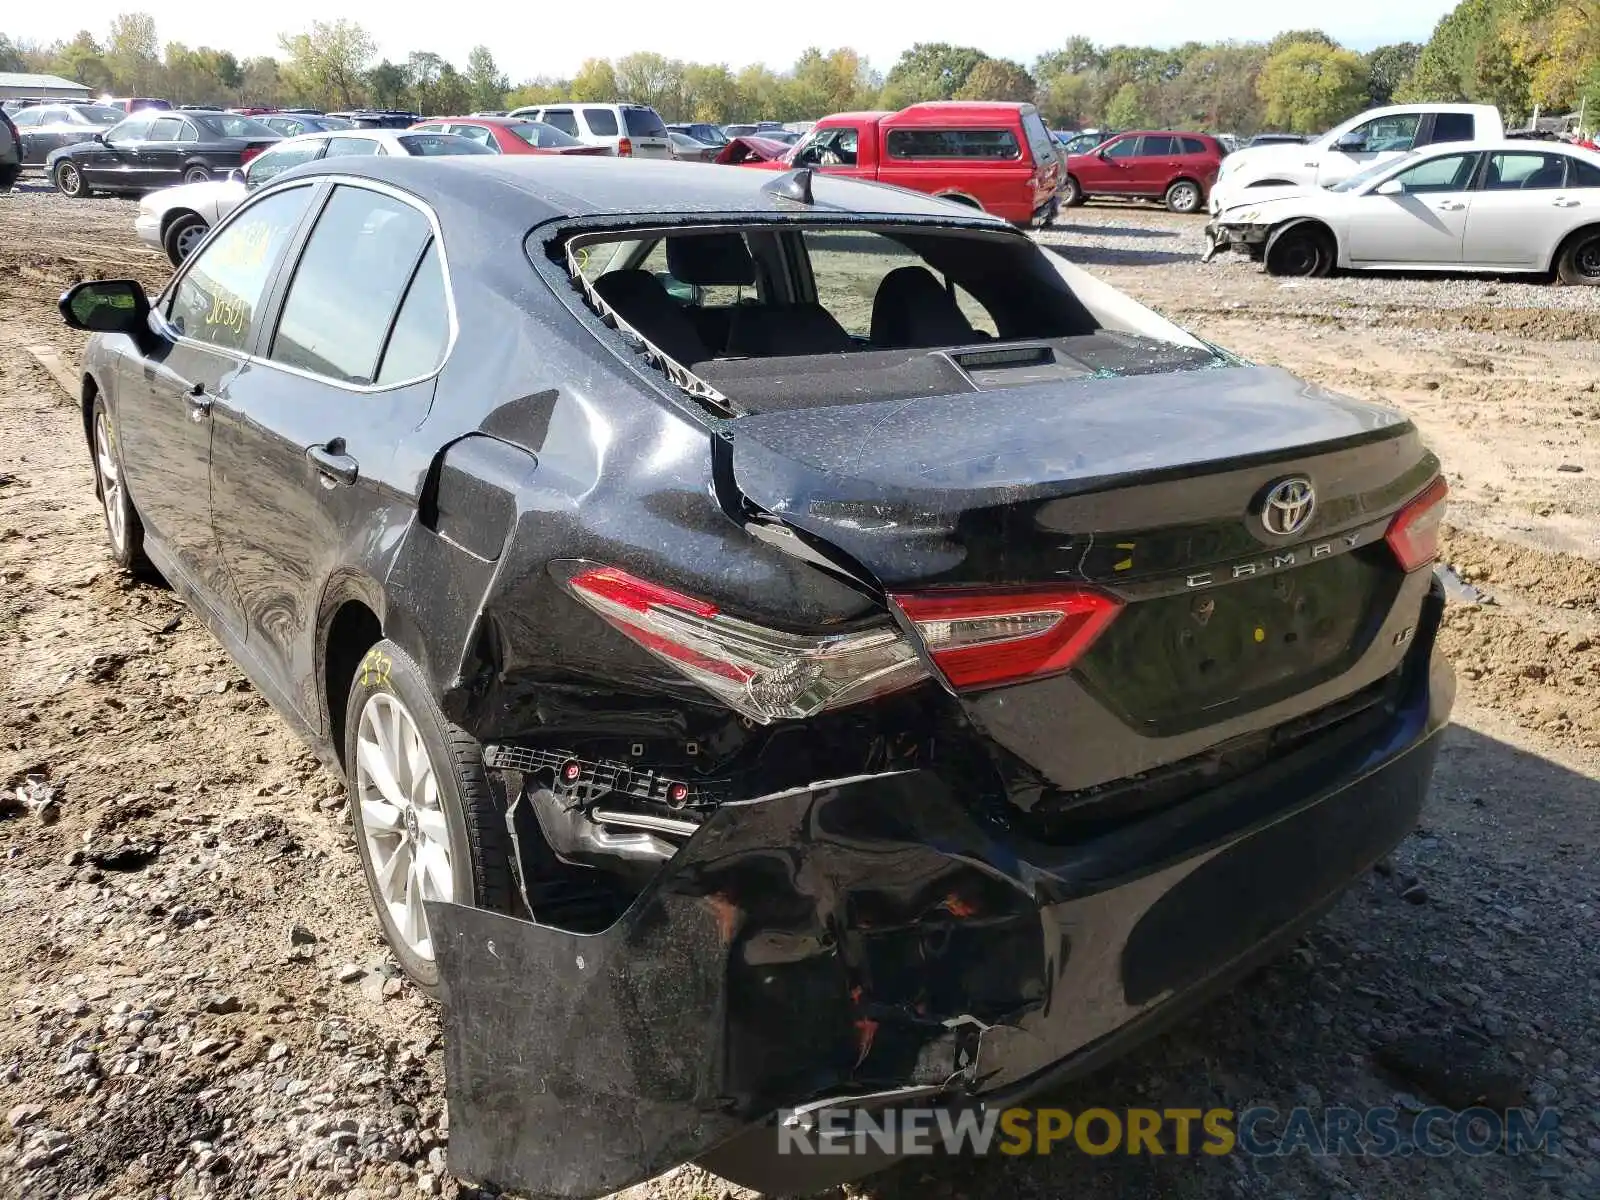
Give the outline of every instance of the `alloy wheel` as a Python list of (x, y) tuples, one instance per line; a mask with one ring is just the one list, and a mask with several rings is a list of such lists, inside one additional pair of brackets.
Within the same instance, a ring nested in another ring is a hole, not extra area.
[(454, 878), (450, 854), (448, 826), (434, 769), (415, 721), (402, 702), (392, 694), (381, 692), (369, 696), (360, 715), (354, 773), (361, 828), (379, 902), (386, 907), (391, 923), (409, 950), (429, 962), (435, 955), (423, 900), (452, 901)]
[(1578, 247), (1573, 257), (1574, 264), (1579, 274), (1588, 279), (1600, 279), (1600, 238), (1592, 238)]
[(1176, 212), (1185, 213), (1194, 211), (1199, 205), (1198, 191), (1190, 184), (1179, 184), (1174, 186), (1169, 194), (1169, 204)]
[(104, 410), (95, 413), (94, 430), (96, 464), (109, 535), (114, 549), (119, 555), (123, 552), (126, 536), (126, 519), (122, 482)]
[(190, 224), (181, 229), (174, 240), (174, 246), (179, 262), (185, 261), (208, 232), (206, 225)]
[(76, 197), (81, 191), (81, 176), (76, 167), (68, 163), (58, 168), (57, 177), (58, 186), (63, 193), (70, 197)]

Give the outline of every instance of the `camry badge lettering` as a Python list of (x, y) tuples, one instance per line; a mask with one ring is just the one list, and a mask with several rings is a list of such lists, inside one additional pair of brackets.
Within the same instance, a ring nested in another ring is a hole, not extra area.
[(1359, 546), (1364, 535), (1363, 530), (1341, 535), (1336, 539), (1273, 554), (1269, 559), (1245, 561), (1226, 568), (1190, 573), (1185, 578), (1186, 588), (1193, 589), (1208, 587), (1222, 580), (1240, 580), (1292, 568), (1304, 559), (1313, 561), (1331, 556), (1339, 551), (1353, 549)]

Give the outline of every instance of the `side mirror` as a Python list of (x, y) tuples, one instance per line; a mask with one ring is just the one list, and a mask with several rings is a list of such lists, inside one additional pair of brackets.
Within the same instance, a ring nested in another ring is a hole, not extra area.
[(248, 183), (247, 176), (243, 168), (235, 168), (230, 170), (226, 178), (230, 182), (244, 184)]
[(1348, 153), (1359, 153), (1365, 151), (1367, 143), (1365, 138), (1357, 134), (1348, 134), (1338, 140), (1334, 146), (1335, 150)]
[(66, 324), (72, 328), (92, 332), (123, 333), (138, 337), (147, 332), (150, 309), (149, 299), (142, 285), (134, 280), (98, 280), (79, 283), (63, 294), (58, 303), (58, 307)]
[(106, 142), (106, 137), (104, 132), (97, 132), (92, 135), (92, 141), (103, 144)]
[(1374, 190), (1374, 194), (1386, 196), (1402, 195), (1405, 191), (1404, 186), (1400, 180), (1392, 178), (1383, 182)]

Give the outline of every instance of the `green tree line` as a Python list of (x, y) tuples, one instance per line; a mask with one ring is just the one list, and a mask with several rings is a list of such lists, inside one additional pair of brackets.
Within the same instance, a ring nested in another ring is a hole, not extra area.
[(969, 46), (918, 42), (881, 75), (852, 48), (807, 48), (788, 69), (688, 62), (649, 51), (585, 61), (571, 78), (540, 77), (513, 85), (486, 46), (475, 47), (461, 67), (432, 52), (416, 51), (398, 63), (379, 56), (371, 33), (350, 20), (316, 21), (309, 29), (279, 37), (280, 54), (240, 59), (229, 51), (160, 41), (153, 17), (140, 12), (118, 15), (102, 38), (89, 31), (49, 46), (20, 44), (0, 34), (0, 69), (53, 72), (115, 94), (162, 95), (177, 103), (406, 108), (428, 113), (507, 108), (557, 100), (625, 100), (652, 104), (667, 120), (802, 120), (860, 107), (893, 109), (931, 98), (1033, 101), (1053, 127), (1178, 127), (1251, 134), (1265, 128), (1307, 133), (1324, 129), (1367, 106), (1405, 99), (1465, 99), (1496, 103), (1515, 121), (1537, 104), (1561, 109), (1600, 95), (1600, 0), (1465, 0), (1440, 23), (1428, 44), (1398, 43), (1357, 54), (1316, 29), (1289, 31), (1267, 41), (1190, 42), (1177, 47), (1101, 46), (1081, 36), (1025, 65)]

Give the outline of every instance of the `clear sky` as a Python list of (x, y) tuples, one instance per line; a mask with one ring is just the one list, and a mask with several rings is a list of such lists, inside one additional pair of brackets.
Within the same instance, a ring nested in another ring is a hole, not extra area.
[[(79, 0), (78, 4), (20, 0), (0, 7), (0, 30), (17, 39), (50, 42), (86, 28), (101, 39), (115, 13), (139, 9), (153, 14), (161, 40), (233, 50), (242, 57), (277, 52), (277, 33), (303, 30), (312, 20), (342, 17), (362, 23), (377, 39), (381, 55), (400, 61), (412, 50), (433, 50), (461, 66), (473, 44), (488, 44), (514, 83), (536, 75), (568, 76), (584, 59), (651, 49), (672, 57), (740, 66), (757, 61), (782, 70), (808, 45), (855, 47), (882, 72), (914, 41), (952, 41), (1025, 63), (1079, 33), (1101, 43), (1176, 45), (1189, 40), (1264, 40), (1287, 28), (1319, 27), (1346, 45), (1363, 50), (1392, 41), (1426, 41), (1438, 19), (1455, 6), (1451, 0), (1346, 0), (1322, 10), (1257, 0), (1141, 0), (1035, 6), (1021, 3), (994, 10), (967, 0), (811, 0), (790, 8), (743, 0), (703, 0), (690, 4), (618, 0), (590, 3), (556, 0), (453, 0), (423, 4), (413, 0), (269, 0)], [(991, 24), (980, 17), (985, 10), (1004, 14)]]

